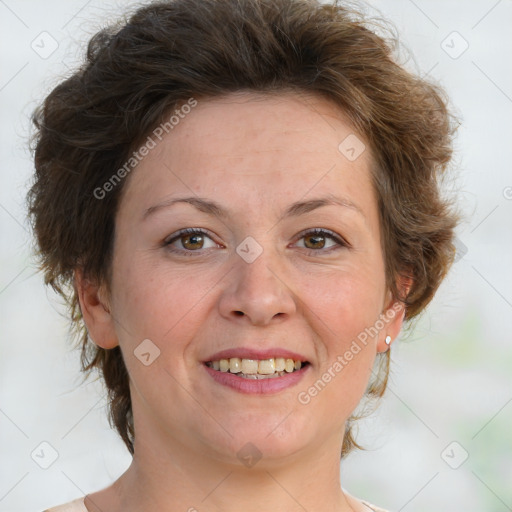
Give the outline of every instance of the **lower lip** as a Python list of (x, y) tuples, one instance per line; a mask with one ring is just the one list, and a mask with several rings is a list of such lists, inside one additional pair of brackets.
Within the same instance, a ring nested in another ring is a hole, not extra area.
[(233, 373), (217, 371), (203, 364), (203, 366), (210, 376), (218, 383), (231, 388), (239, 392), (247, 394), (273, 394), (296, 385), (309, 370), (309, 364), (298, 370), (280, 377), (263, 379), (248, 379), (240, 377)]

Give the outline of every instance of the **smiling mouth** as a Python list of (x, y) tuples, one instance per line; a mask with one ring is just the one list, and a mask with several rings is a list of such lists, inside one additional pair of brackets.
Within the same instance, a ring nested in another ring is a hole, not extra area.
[(214, 361), (209, 361), (205, 363), (208, 367), (220, 372), (236, 374), (237, 377), (256, 380), (278, 378), (295, 372), (308, 365), (310, 362), (284, 358), (273, 358), (261, 360), (255, 359), (249, 359), (231, 358), (229, 359), (222, 359)]

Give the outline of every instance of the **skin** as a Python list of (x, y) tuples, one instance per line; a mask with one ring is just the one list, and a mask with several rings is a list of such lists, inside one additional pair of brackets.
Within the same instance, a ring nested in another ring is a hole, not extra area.
[[(221, 98), (201, 101), (137, 166), (125, 186), (116, 219), (112, 280), (109, 287), (86, 280), (77, 269), (76, 276), (81, 308), (92, 341), (106, 349), (120, 345), (129, 374), (136, 436), (134, 460), (126, 472), (111, 486), (85, 498), (88, 511), (239, 511), (241, 503), (246, 512), (273, 509), (283, 511), (366, 511), (370, 509), (341, 489), (339, 463), (345, 423), (365, 392), (376, 353), (386, 351), (385, 335), (395, 339), (402, 326), (404, 310), (400, 310), (306, 406), (297, 397), (315, 383), (351, 345), (358, 335), (397, 305), (386, 287), (376, 196), (370, 178), (371, 153), (368, 148), (352, 162), (337, 147), (354, 130), (337, 107), (323, 98), (288, 92), (273, 96), (238, 91)], [(312, 366), (297, 385), (272, 395), (245, 395), (216, 383), (205, 371), (201, 362), (218, 350), (241, 346), (258, 348), (281, 347), (304, 355)], [(227, 219), (218, 219), (183, 203), (158, 209), (142, 221), (145, 210), (170, 198), (196, 196), (212, 200), (231, 211)], [(330, 204), (296, 217), (278, 218), (292, 202), (322, 197), (328, 194), (344, 197), (361, 210)], [(189, 257), (171, 252), (164, 242), (182, 228), (203, 228), (210, 234), (199, 239), (177, 238), (170, 247), (191, 253)], [(264, 251), (252, 264), (242, 260), (235, 248), (250, 235)], [(147, 338), (159, 348), (161, 355), (146, 367), (133, 352)], [(236, 454), (249, 441), (263, 456), (251, 469), (242, 464)], [(301, 236), (302, 231), (315, 228), (329, 229), (347, 241), (349, 246), (340, 246), (330, 237)]]

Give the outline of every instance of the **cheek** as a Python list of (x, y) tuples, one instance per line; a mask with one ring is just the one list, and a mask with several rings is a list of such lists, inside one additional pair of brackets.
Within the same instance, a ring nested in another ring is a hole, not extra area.
[(366, 329), (374, 325), (382, 312), (385, 283), (383, 277), (373, 269), (351, 269), (336, 270), (322, 275), (318, 274), (312, 279), (305, 283), (301, 294), (307, 308), (319, 317), (316, 323), (323, 323), (322, 332), (326, 334), (324, 339), (329, 341), (328, 346), (337, 350), (342, 350), (344, 346)]
[[(305, 286), (303, 295), (305, 302), (305, 314), (309, 315), (319, 339), (317, 345), (320, 366), (319, 371), (321, 381), (310, 390), (312, 396), (321, 391), (323, 396), (323, 403), (328, 409), (335, 403), (341, 419), (349, 415), (359, 402), (368, 384), (376, 354), (376, 332), (373, 328), (380, 317), (383, 304), (382, 300), (385, 283), (384, 278), (378, 271), (378, 265), (365, 268), (338, 270), (322, 276), (318, 275)], [(313, 313), (306, 313), (310, 309)]]
[(116, 292), (115, 312), (121, 328), (120, 336), (132, 338), (131, 343), (139, 343), (144, 339), (149, 338), (162, 348), (169, 344), (168, 339), (182, 339), (179, 335), (185, 332), (189, 338), (201, 324), (201, 320), (197, 314), (205, 297), (218, 280), (218, 276), (199, 272), (194, 268), (184, 269), (155, 263), (154, 255), (134, 257), (130, 260), (119, 261), (114, 276), (114, 285)]

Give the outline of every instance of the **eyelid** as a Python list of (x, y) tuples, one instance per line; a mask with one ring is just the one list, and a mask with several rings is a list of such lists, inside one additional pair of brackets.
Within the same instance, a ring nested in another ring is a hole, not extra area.
[(170, 235), (164, 239), (163, 244), (167, 245), (184, 235), (190, 234), (194, 234), (198, 233), (203, 234), (207, 236), (213, 240), (213, 238), (209, 232), (203, 228), (184, 228)]
[[(215, 241), (211, 233), (203, 228), (184, 228), (170, 235), (163, 240), (162, 245), (164, 248), (169, 246), (174, 242), (178, 240), (182, 237), (186, 235), (193, 234), (200, 234), (205, 236), (208, 238), (218, 246), (222, 245)], [(194, 253), (200, 253), (201, 250), (194, 251), (182, 249), (167, 248), (171, 252), (190, 255)]]
[(318, 254), (318, 255), (331, 253), (333, 251), (338, 250), (343, 248), (348, 249), (352, 246), (347, 242), (345, 238), (330, 230), (325, 228), (309, 228), (304, 230), (297, 235), (294, 243), (307, 235), (318, 235), (322, 236), (326, 238), (330, 238), (336, 242), (337, 246), (334, 246), (327, 249), (316, 249), (301, 248), (311, 254)]
[[(333, 250), (344, 248), (351, 248), (351, 245), (340, 235), (326, 228), (307, 228), (296, 235), (294, 243), (308, 235), (320, 235), (326, 238), (330, 238), (336, 242), (337, 246), (326, 249), (315, 249), (301, 248), (311, 254), (314, 253), (322, 254), (329, 253)], [(166, 247), (183, 236), (189, 234), (200, 234), (204, 235), (218, 245), (222, 245), (214, 240), (209, 231), (202, 228), (184, 228), (170, 235), (164, 240), (162, 245)], [(168, 249), (172, 252), (189, 255), (196, 253), (200, 254), (202, 250), (170, 249)]]

